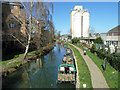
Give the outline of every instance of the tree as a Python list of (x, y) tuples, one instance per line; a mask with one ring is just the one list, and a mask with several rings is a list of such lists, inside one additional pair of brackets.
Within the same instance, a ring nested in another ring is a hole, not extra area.
[(58, 39), (59, 39), (61, 35), (61, 31), (58, 31), (57, 35)]
[(90, 50), (93, 54), (96, 50), (96, 48), (94, 44), (92, 44), (92, 46)]
[(115, 46), (115, 55), (117, 52), (117, 46)]
[(101, 37), (97, 37), (94, 42), (96, 44), (103, 44), (103, 41)]
[(107, 53), (110, 53), (110, 48), (108, 43), (108, 49)]
[(79, 42), (80, 39), (78, 38), (73, 38), (72, 41), (72, 43), (76, 43)]
[[(29, 46), (31, 40), (31, 36), (33, 28), (35, 27), (33, 23), (32, 22), (32, 17), (33, 15), (34, 17), (34, 15), (31, 14), (33, 14), (32, 10), (33, 12), (34, 8), (36, 12), (35, 12), (35, 17), (39, 20), (43, 19), (41, 20), (45, 22), (44, 23), (47, 25), (45, 26), (49, 26), (50, 22), (49, 24), (49, 14), (50, 16), (49, 10), (47, 6), (48, 5), (50, 7), (52, 7), (52, 13), (53, 11), (53, 5), (54, 4), (50, 3), (37, 2), (36, 6), (35, 3), (32, 1), (27, 4), (25, 5), (24, 6), (27, 11), (26, 10), (26, 14), (28, 17), (29, 22), (27, 26), (28, 26), (28, 30), (27, 31), (28, 37), (27, 44), (24, 56), (24, 60), (25, 59), (28, 52)], [(40, 39), (40, 36), (41, 27), (43, 24), (42, 25), (40, 21), (40, 30), (40, 31), (37, 30), (39, 30), (37, 27), (36, 30), (37, 34), (38, 32), (38, 39)], [(51, 15), (50, 20), (52, 17)]]
[(91, 26), (90, 26), (89, 30), (90, 36), (95, 33), (95, 28)]
[[(51, 28), (52, 26), (52, 25), (50, 26), (50, 22), (49, 21), (53, 22), (50, 19), (49, 7), (52, 8), (52, 13), (53, 11), (53, 4), (51, 3), (47, 3), (39, 2), (35, 3), (33, 0), (29, 2), (21, 2), (24, 8), (25, 13), (26, 17), (26, 23), (24, 25), (26, 29), (25, 28), (26, 34), (25, 36), (24, 34), (25, 40), (24, 39), (22, 43), (21, 40), (22, 40), (21, 37), (17, 37), (16, 34), (15, 34), (12, 32), (9, 34), (25, 47), (25, 51), (24, 56), (23, 58), (25, 59), (27, 55), (30, 45), (30, 44), (32, 41), (32, 40), (34, 41), (35, 36), (36, 38), (36, 43), (39, 42), (37, 45), (39, 46), (40, 44), (39, 40), (40, 41), (41, 28), (44, 26), (46, 26), (48, 29), (49, 25)], [(15, 16), (16, 21), (18, 21), (21, 25), (22, 23), (22, 21), (17, 17), (13, 14), (14, 18)], [(37, 34), (37, 38), (36, 36)], [(51, 17), (52, 19), (52, 16)], [(9, 26), (9, 23), (8, 24)]]

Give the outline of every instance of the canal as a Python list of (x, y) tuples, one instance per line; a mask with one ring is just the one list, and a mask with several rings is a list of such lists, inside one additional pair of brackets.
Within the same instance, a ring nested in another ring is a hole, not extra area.
[(73, 85), (69, 83), (56, 84), (57, 77), (58, 73), (58, 67), (60, 64), (63, 57), (65, 53), (65, 49), (62, 48), (61, 45), (56, 44), (56, 45), (52, 51), (50, 51), (50, 53), (45, 56), (42, 57), (37, 59), (38, 60), (35, 60), (21, 67), (15, 72), (12, 73), (6, 78), (2, 81), (2, 88), (75, 88), (75, 85)]

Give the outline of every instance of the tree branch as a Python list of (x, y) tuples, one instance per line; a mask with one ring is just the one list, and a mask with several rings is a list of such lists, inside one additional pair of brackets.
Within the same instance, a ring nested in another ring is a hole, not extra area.
[(14, 36), (15, 35), (9, 34), (18, 41), (22, 46), (26, 47), (19, 39)]

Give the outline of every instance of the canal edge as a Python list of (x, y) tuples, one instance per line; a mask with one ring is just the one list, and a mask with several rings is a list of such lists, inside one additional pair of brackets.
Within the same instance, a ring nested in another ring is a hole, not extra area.
[(77, 62), (76, 60), (77, 60), (73, 51), (72, 49), (74, 60), (75, 58), (76, 69), (77, 71), (76, 82), (77, 80), (76, 84), (76, 88), (80, 88), (79, 86), (80, 84), (79, 77), (78, 73), (79, 74)]
[[(14, 64), (12, 63), (17, 62), (15, 60), (17, 60), (18, 63), (19, 61), (20, 64), (19, 65), (15, 64), (14, 65), (14, 66), (9, 68), (8, 66), (6, 69), (2, 68), (7, 66), (6, 65), (2, 66), (1, 65), (0, 67), (3, 67), (0, 69), (2, 69), (0, 73), (1, 73), (2, 77), (2, 79), (6, 78), (8, 75), (16, 71), (17, 69), (26, 64), (29, 63), (35, 59), (37, 59), (38, 55), (40, 57), (45, 55), (49, 53), (48, 52), (52, 50), (54, 48), (55, 44), (53, 44), (43, 47), (43, 50), (42, 51), (36, 50), (34, 51), (36, 52), (28, 53), (28, 57), (27, 55), (26, 59), (24, 59), (24, 61), (22, 57), (19, 57), (14, 60), (15, 61), (10, 61), (13, 62), (7, 65), (9, 65)], [(23, 62), (22, 64), (22, 59), (23, 61)], [(11, 71), (8, 70), (10, 69)], [(37, 52), (37, 56), (36, 54)], [(11, 69), (12, 69), (13, 70), (11, 70)]]

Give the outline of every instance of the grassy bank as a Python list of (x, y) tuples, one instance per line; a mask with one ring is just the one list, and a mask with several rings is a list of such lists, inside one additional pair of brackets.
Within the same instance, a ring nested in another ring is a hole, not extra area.
[(15, 55), (17, 56), (12, 59), (0, 62), (0, 63), (2, 67), (2, 73), (3, 77), (5, 77), (10, 73), (16, 71), (16, 69), (24, 64), (25, 64), (31, 61), (32, 60), (37, 60), (35, 59), (41, 56), (45, 55), (51, 50), (54, 48), (54, 44), (51, 44), (45, 47), (43, 47), (40, 49), (35, 51), (29, 52), (27, 57), (25, 57), (27, 58), (23, 60), (23, 55), (25, 54)]
[[(111, 67), (109, 63), (106, 64), (106, 71), (105, 73), (101, 65), (104, 65), (104, 61), (98, 57), (94, 54), (87, 50), (87, 54), (93, 61), (98, 67), (100, 69), (104, 76), (109, 87), (112, 88), (118, 88), (118, 71), (116, 71), (112, 66)], [(80, 48), (81, 49), (82, 49), (84, 48), (78, 45), (74, 44), (76, 46)]]
[(83, 88), (83, 84), (86, 84), (87, 89), (88, 88), (92, 88), (92, 84), (91, 79), (90, 72), (84, 60), (78, 50), (76, 49), (72, 46), (68, 44), (74, 52), (75, 56), (77, 60), (78, 70), (79, 74), (80, 88)]

